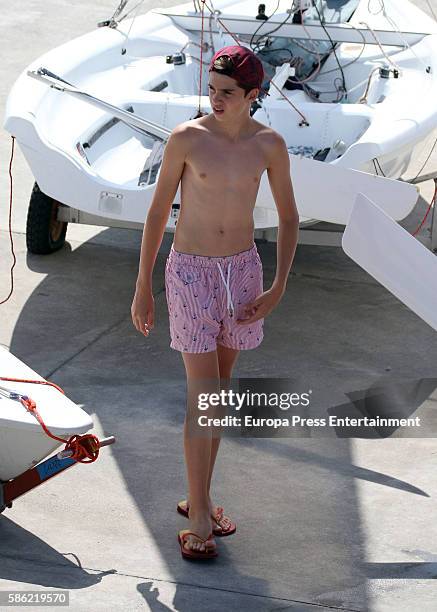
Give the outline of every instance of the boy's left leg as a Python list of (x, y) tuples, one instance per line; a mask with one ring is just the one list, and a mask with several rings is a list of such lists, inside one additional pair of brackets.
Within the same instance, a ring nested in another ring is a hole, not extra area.
[[(220, 377), (220, 389), (229, 390), (232, 376), (232, 372), (240, 352), (239, 350), (226, 347), (218, 344), (217, 349)], [(211, 441), (211, 452), (209, 469), (208, 490), (208, 494), (212, 509), (213, 515), (217, 517), (218, 511), (218, 507), (212, 502), (210, 490), (212, 477), (216, 459), (221, 440), (220, 433), (216, 432)], [(231, 526), (231, 521), (227, 516), (223, 515), (220, 520), (220, 523), (216, 525), (216, 529), (222, 529), (226, 532)]]
[[(217, 353), (219, 366), (220, 380), (220, 389), (229, 389), (230, 381), (232, 377), (232, 372), (240, 352), (239, 350), (228, 348), (218, 344), (217, 347)], [(212, 440), (210, 464), (209, 468), (208, 493), (210, 493), (211, 480), (216, 458), (221, 439), (219, 435), (215, 435)]]

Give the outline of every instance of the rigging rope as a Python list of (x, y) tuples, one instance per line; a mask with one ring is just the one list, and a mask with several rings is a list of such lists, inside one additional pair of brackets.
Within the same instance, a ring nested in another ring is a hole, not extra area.
[[(275, 84), (272, 79), (268, 79), (268, 83), (277, 89), (281, 95), (296, 112), (301, 116), (302, 120), (299, 124), (301, 126), (305, 125), (308, 126), (310, 125), (305, 116), (291, 101)], [(201, 46), (203, 46), (203, 15), (205, 6), (213, 14), (213, 10), (207, 5), (205, 0), (201, 0), (202, 4), (202, 26), (200, 42)], [(217, 16), (217, 19), (222, 27), (227, 31), (229, 35), (233, 38), (237, 45), (240, 45), (240, 43), (236, 36), (229, 30), (221, 20)], [(198, 113), (194, 119), (204, 116), (201, 110), (201, 99), (202, 91), (199, 86), (199, 102)], [(265, 92), (268, 95), (270, 95), (262, 86), (261, 90)], [(200, 66), (200, 70), (202, 70), (202, 63)]]
[(387, 61), (393, 65), (395, 69), (399, 70), (399, 72), (402, 72), (401, 68), (394, 62), (392, 61), (383, 48), (376, 34), (369, 24), (367, 22), (361, 21), (359, 23), (364, 25), (368, 28), (372, 35), (375, 41), (379, 47), (382, 53), (387, 60)]
[[(342, 89), (338, 88), (337, 91), (342, 94), (338, 101), (341, 101), (345, 96), (346, 100), (348, 96), (347, 94), (347, 90), (345, 78), (343, 69), (338, 58), (336, 50), (336, 46), (333, 41), (324, 23), (325, 21), (324, 14), (322, 19), (322, 17), (319, 10), (317, 6), (317, 2), (314, 0), (312, 0), (312, 4), (316, 11), (319, 18), (320, 24), (329, 39), (335, 58), (342, 76)], [(334, 83), (335, 86), (335, 80)]]

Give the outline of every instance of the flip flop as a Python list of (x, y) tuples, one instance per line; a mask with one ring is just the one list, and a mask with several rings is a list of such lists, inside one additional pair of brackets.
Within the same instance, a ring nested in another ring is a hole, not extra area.
[(202, 560), (214, 558), (218, 556), (218, 554), (215, 548), (209, 550), (203, 551), (188, 549), (185, 548), (185, 540), (189, 535), (193, 536), (199, 540), (203, 543), (205, 543), (212, 539), (213, 535), (211, 531), (210, 535), (205, 539), (201, 538), (201, 537), (193, 532), (189, 531), (187, 528), (178, 532), (178, 541), (180, 546), (182, 557), (189, 559), (202, 559)]
[[(211, 532), (217, 537), (223, 537), (231, 535), (236, 532), (236, 524), (229, 519), (229, 517), (224, 516), (224, 511), (222, 507), (218, 507), (218, 511), (216, 516), (212, 516), (213, 520), (215, 521), (219, 528), (214, 528)], [(187, 504), (185, 499), (178, 503), (177, 508), (177, 512), (187, 518), (189, 517)]]

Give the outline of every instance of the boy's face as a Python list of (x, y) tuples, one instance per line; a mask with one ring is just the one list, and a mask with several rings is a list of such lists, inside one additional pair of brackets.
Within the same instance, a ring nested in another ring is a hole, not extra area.
[(212, 70), (209, 74), (209, 81), (208, 86), (210, 103), (216, 120), (224, 121), (233, 120), (240, 116), (246, 116), (252, 103), (256, 98), (258, 89), (253, 89), (245, 96), (245, 92), (243, 88), (239, 87), (236, 80), (226, 75), (220, 74)]

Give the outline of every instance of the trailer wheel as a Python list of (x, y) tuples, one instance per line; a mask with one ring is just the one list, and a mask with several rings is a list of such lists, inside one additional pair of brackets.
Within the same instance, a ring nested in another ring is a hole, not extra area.
[(35, 182), (30, 199), (27, 218), (26, 233), (26, 242), (28, 251), (35, 254), (49, 254), (58, 250), (64, 245), (68, 222), (59, 221), (56, 219), (57, 213), (60, 203), (42, 192), (36, 182)]

